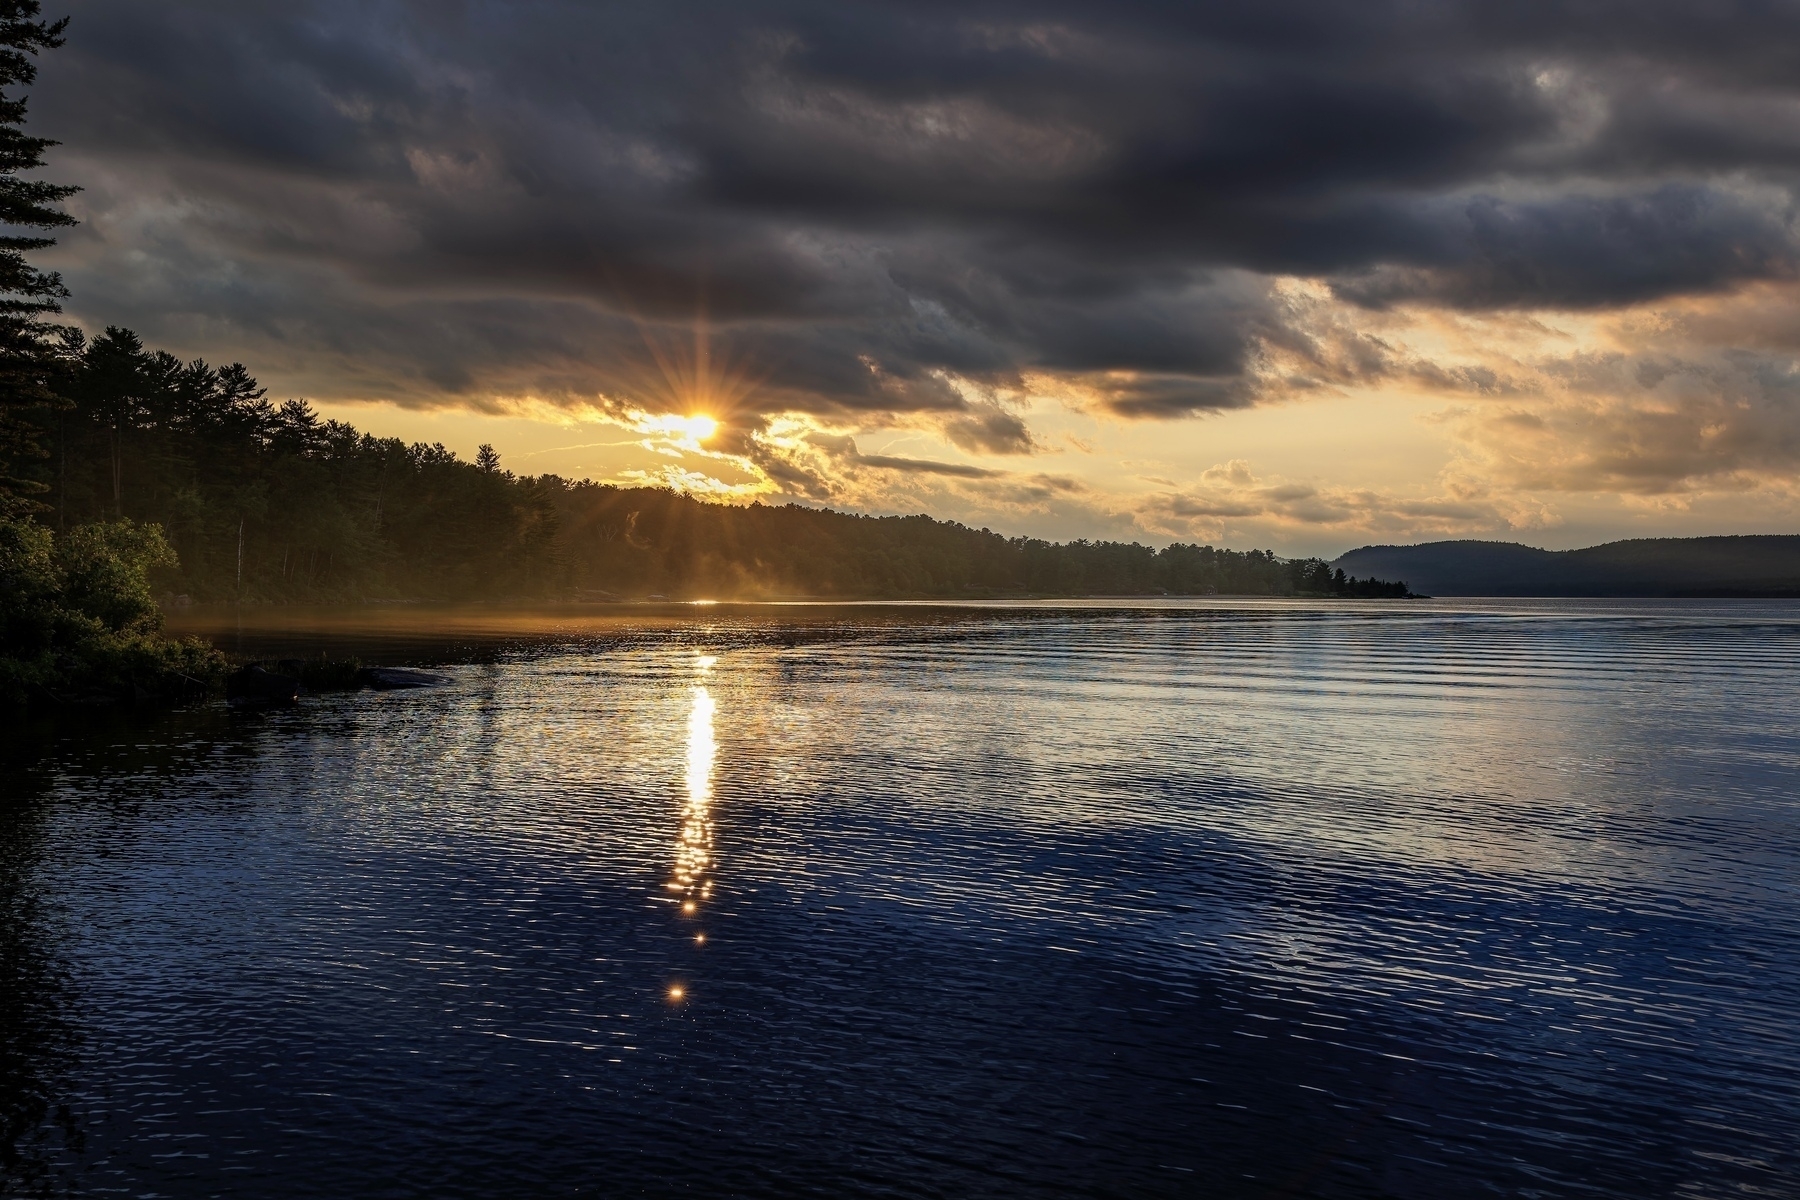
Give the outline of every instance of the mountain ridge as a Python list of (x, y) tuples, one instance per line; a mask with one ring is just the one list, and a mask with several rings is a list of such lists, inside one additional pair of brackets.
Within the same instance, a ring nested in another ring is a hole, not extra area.
[(1668, 596), (1800, 597), (1800, 535), (1757, 534), (1678, 538), (1636, 538), (1558, 552), (1511, 542), (1459, 539), (1405, 546), (1371, 544), (1343, 554), (1331, 564), (1349, 573), (1404, 580), (1415, 593), (1441, 596), (1643, 597)]

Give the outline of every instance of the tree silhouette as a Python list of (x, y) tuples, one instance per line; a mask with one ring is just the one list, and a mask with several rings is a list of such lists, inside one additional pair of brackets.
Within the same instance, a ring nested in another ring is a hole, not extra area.
[[(27, 410), (55, 402), (49, 385), (59, 366), (56, 335), (60, 330), (46, 319), (60, 311), (59, 301), (67, 294), (58, 275), (34, 269), (25, 254), (54, 244), (53, 238), (9, 233), (0, 236), (0, 516), (31, 510), (30, 496), (47, 490), (43, 482), (22, 477), (21, 464), (42, 454), (38, 426), (26, 418)], [(56, 142), (24, 133), (27, 99), (5, 91), (35, 81), (37, 52), (60, 46), (67, 18), (51, 23), (39, 20), (38, 0), (0, 0), (0, 223), (24, 229), (52, 229), (73, 224), (73, 218), (53, 206), (77, 191), (75, 187), (19, 178), (19, 173), (43, 166), (43, 152)]]

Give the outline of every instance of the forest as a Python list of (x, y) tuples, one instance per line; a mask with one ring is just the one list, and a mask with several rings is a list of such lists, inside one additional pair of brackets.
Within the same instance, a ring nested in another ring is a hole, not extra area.
[(1014, 538), (925, 516), (871, 517), (805, 507), (707, 503), (673, 491), (512, 474), (488, 446), (469, 463), (443, 447), (372, 437), (340, 421), (322, 421), (302, 399), (275, 404), (241, 364), (219, 368), (146, 349), (132, 332), (112, 327), (91, 340), (71, 331), (61, 338), (51, 400), (37, 411), (43, 453), (26, 471), (36, 485), (37, 521), (58, 532), (118, 520), (161, 529), (174, 558), (152, 576), (160, 595), (201, 603), (354, 603), (374, 600), (868, 598), (1205, 594), (1404, 596), (1404, 585), (1346, 578), (1322, 562), (1180, 544), (1157, 550), (1142, 544)]

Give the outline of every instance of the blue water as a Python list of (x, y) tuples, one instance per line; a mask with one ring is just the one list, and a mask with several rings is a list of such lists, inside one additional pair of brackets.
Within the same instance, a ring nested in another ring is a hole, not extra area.
[(298, 709), (252, 716), (205, 708), (57, 743), (9, 780), (0, 851), (5, 920), (0, 1102), (11, 1191), (133, 1196), (787, 1196), (1800, 1197), (1800, 604), (1742, 602), (1295, 605), (1216, 602), (1192, 607), (695, 610), (679, 619), (566, 621), (513, 637), (495, 614), (484, 661), (451, 666), (445, 690), (312, 696)]

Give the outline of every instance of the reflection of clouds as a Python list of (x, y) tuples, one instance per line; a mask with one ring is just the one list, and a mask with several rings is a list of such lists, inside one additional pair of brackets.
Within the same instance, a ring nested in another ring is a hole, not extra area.
[[(696, 913), (699, 900), (706, 898), (712, 889), (707, 874), (712, 863), (713, 825), (711, 814), (712, 775), (716, 754), (714, 730), (715, 703), (706, 686), (694, 685), (687, 727), (686, 774), (686, 797), (678, 836), (674, 872), (669, 889), (684, 893), (682, 912)], [(695, 661), (696, 673), (703, 678), (717, 660), (711, 656), (699, 656)]]

